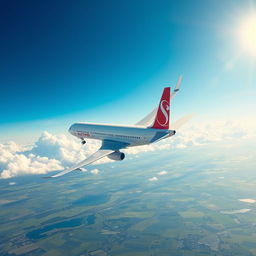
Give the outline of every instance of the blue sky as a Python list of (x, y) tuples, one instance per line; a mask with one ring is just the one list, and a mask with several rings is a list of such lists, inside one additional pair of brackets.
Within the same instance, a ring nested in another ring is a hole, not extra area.
[(66, 131), (71, 123), (77, 121), (87, 121), (125, 123), (134, 123), (158, 104), (162, 89), (165, 85), (174, 85), (180, 74), (184, 76), (182, 90), (173, 103), (173, 118), (175, 119), (184, 114), (195, 112), (204, 119), (213, 116), (227, 118), (231, 116), (254, 115), (256, 90), (255, 54), (242, 48), (239, 36), (240, 25), (246, 17), (252, 16), (255, 8), (253, 1), (217, 1), (169, 1), (153, 1), (17, 1), (13, 2), (5, 1), (0, 2), (0, 57), (0, 104), (1, 108), (0, 123), (0, 140), (28, 138), (45, 130), (56, 132)]

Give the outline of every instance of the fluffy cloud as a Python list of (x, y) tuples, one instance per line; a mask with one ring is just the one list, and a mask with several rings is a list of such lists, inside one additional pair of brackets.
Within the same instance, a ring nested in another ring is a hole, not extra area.
[(250, 203), (253, 204), (251, 203), (256, 203), (256, 200), (254, 199), (239, 199), (239, 201), (243, 202)]
[(157, 177), (154, 177), (147, 179), (152, 182), (157, 181), (158, 181), (158, 178)]
[(14, 154), (9, 160), (4, 168), (1, 173), (1, 178), (10, 178), (14, 176), (25, 174), (43, 174), (57, 169), (61, 170), (63, 168), (58, 160), (52, 159), (50, 159), (46, 157), (41, 157), (30, 154), (27, 156), (23, 154)]
[[(86, 145), (82, 146), (79, 140), (70, 135), (53, 135), (48, 132), (44, 132), (33, 145), (27, 146), (21, 146), (14, 142), (9, 142), (4, 144), (0, 144), (0, 178), (8, 178), (20, 175), (31, 174), (44, 174), (56, 170), (61, 170), (65, 167), (72, 165), (83, 160), (97, 150), (100, 146), (100, 142), (95, 140), (88, 140)], [(251, 119), (246, 121), (222, 121), (207, 123), (199, 123), (191, 125), (180, 131), (173, 137), (150, 145), (130, 148), (122, 150), (129, 155), (135, 155), (141, 152), (148, 152), (158, 150), (166, 150), (172, 148), (183, 148), (202, 145), (215, 141), (239, 140), (249, 138), (255, 138), (256, 121)], [(98, 164), (113, 161), (105, 157), (96, 162)], [(96, 174), (99, 171), (95, 168), (92, 173)], [(157, 175), (164, 175), (166, 171), (162, 171)]]
[(168, 173), (165, 171), (162, 171), (158, 172), (158, 175), (166, 175)]
[(1, 178), (8, 178), (19, 175), (31, 173), (31, 174), (40, 173), (46, 173), (47, 170), (50, 171), (57, 169), (62, 169), (61, 163), (55, 159), (50, 159), (46, 157), (41, 157), (37, 155), (28, 152), (28, 147), (23, 147), (18, 145), (14, 142), (10, 142), (5, 144), (0, 144), (0, 162)]
[(90, 171), (92, 174), (98, 174), (99, 172), (99, 170), (98, 169), (94, 169)]
[(82, 146), (79, 140), (72, 137), (71, 136), (59, 135), (58, 136), (50, 134), (49, 132), (44, 132), (40, 137), (35, 143), (34, 147), (30, 151), (31, 153), (42, 157), (46, 157), (58, 160), (65, 165), (69, 165), (80, 161), (91, 154), (91, 153), (96, 151), (101, 144), (97, 141), (91, 141), (86, 145)]

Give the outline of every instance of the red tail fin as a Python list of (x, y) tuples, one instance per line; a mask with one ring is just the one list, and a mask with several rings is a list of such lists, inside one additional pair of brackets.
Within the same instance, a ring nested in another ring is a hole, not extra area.
[(159, 105), (158, 109), (154, 122), (153, 126), (150, 128), (159, 129), (169, 129), (169, 125), (170, 107), (170, 87), (165, 87)]

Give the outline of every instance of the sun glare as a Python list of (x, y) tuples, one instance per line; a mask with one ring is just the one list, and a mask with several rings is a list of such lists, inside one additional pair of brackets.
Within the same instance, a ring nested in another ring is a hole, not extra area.
[(253, 57), (256, 57), (256, 13), (254, 13), (254, 14), (242, 21), (242, 22), (238, 30), (238, 36), (241, 46), (242, 50), (247, 54)]

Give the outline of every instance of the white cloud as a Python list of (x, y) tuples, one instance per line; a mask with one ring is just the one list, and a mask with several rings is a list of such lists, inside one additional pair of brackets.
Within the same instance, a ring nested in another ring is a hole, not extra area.
[(30, 153), (28, 157), (23, 154), (15, 154), (11, 160), (11, 161), (6, 164), (6, 167), (2, 170), (1, 174), (1, 178), (9, 178), (20, 175), (27, 174), (44, 174), (50, 171), (59, 170), (63, 169), (59, 161), (54, 159), (50, 159), (46, 157), (42, 157), (36, 156)]
[(98, 141), (91, 141), (86, 145), (82, 146), (80, 141), (70, 136), (60, 135), (53, 135), (46, 131), (40, 137), (36, 142), (31, 152), (32, 153), (39, 156), (53, 158), (60, 161), (64, 164), (68, 164), (78, 162), (82, 160), (92, 152), (97, 150), (100, 144)]
[(166, 175), (168, 173), (165, 171), (162, 171), (158, 172), (158, 175)]
[(187, 145), (180, 143), (178, 144), (176, 144), (176, 148), (182, 149), (187, 147)]
[(13, 186), (11, 185), (16, 185), (16, 182), (9, 182), (9, 185)]
[[(100, 146), (100, 142), (95, 140), (88, 140), (86, 144), (82, 146), (79, 140), (70, 135), (53, 135), (46, 131), (38, 139), (33, 145), (26, 146), (22, 146), (12, 142), (0, 144), (0, 178), (8, 178), (20, 175), (31, 174), (44, 174), (56, 170), (61, 170), (65, 167), (70, 166), (83, 160), (96, 151)], [(139, 153), (144, 152), (167, 150), (171, 148), (176, 148), (180, 149), (195, 146), (207, 144), (211, 142), (218, 141), (238, 140), (251, 138), (255, 138), (255, 131), (256, 125), (255, 118), (241, 121), (237, 120), (233, 121), (215, 121), (188, 125), (181, 130), (177, 132), (175, 136), (165, 140), (150, 145), (130, 148), (123, 150), (127, 155), (135, 155), (137, 158)], [(111, 160), (105, 157), (96, 162), (96, 164), (111, 162)], [(157, 175), (164, 175), (161, 172)]]
[(255, 203), (256, 201), (255, 199), (239, 199), (239, 201), (249, 203)]
[(147, 179), (152, 182), (157, 181), (158, 181), (158, 178), (157, 177), (154, 177)]
[(99, 172), (99, 170), (98, 169), (94, 169), (90, 171), (92, 174), (98, 174)]
[[(51, 134), (45, 130), (34, 144), (30, 146), (21, 146), (12, 141), (4, 144), (0, 144), (0, 178), (9, 178), (21, 175), (30, 174), (44, 174), (51, 171), (62, 170), (66, 167), (83, 160), (97, 150), (100, 146), (100, 142), (92, 140), (87, 143), (86, 145), (82, 146), (79, 140), (70, 136)], [(97, 161), (97, 163), (102, 163), (111, 161), (107, 158)]]

